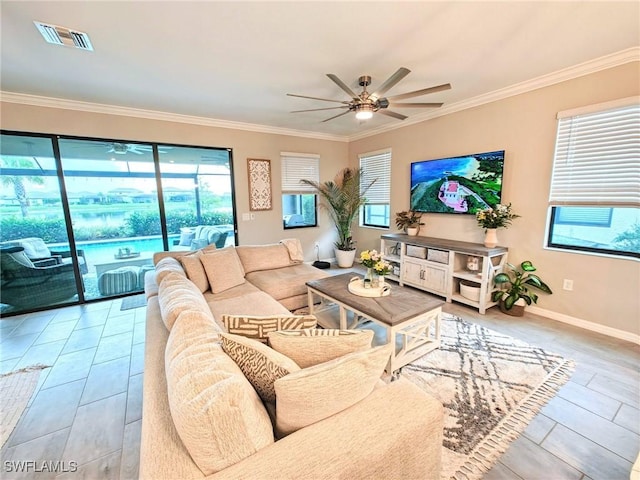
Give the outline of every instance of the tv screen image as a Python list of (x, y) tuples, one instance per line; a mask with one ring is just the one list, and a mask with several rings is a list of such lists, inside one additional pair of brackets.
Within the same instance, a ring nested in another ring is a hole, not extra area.
[(476, 210), (493, 207), (501, 201), (503, 171), (505, 150), (415, 162), (411, 163), (411, 187), (410, 208), (415, 211), (430, 213), (446, 213), (475, 214)]

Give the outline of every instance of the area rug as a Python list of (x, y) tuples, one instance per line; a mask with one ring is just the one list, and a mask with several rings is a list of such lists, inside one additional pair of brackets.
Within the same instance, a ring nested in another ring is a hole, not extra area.
[(126, 297), (122, 299), (121, 306), (120, 310), (123, 311), (131, 309), (143, 307), (147, 305), (147, 300), (145, 294), (133, 295), (135, 296)]
[(402, 375), (442, 402), (445, 408), (442, 479), (478, 479), (493, 466), (499, 457), (522, 432), (541, 408), (569, 378), (574, 368), (573, 362), (557, 355), (452, 315), (444, 314), (441, 324), (441, 347), (404, 367)]
[(18, 370), (0, 375), (0, 420), (0, 447), (2, 447), (8, 439), (18, 422), (37, 386), (41, 370), (49, 367), (44, 365), (34, 365)]

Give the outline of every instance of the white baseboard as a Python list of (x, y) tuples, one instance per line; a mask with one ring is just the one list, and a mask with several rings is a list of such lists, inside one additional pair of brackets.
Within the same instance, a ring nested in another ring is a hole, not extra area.
[(550, 319), (568, 324), (616, 338), (631, 342), (640, 345), (640, 335), (610, 327), (578, 318), (545, 309), (533, 305), (531, 306), (527, 306), (527, 311)]

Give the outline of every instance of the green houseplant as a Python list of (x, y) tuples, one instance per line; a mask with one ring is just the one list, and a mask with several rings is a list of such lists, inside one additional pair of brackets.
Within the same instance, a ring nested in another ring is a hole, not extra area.
[(492, 292), (492, 300), (500, 303), (500, 309), (504, 312), (516, 316), (523, 316), (525, 306), (517, 303), (520, 300), (527, 305), (537, 303), (538, 295), (529, 288), (535, 288), (541, 291), (549, 294), (553, 293), (547, 284), (545, 283), (533, 272), (537, 271), (532, 262), (527, 260), (522, 262), (518, 268), (508, 262), (507, 266), (510, 272), (497, 274), (494, 279), (494, 284), (502, 289)]
[(352, 267), (355, 256), (355, 242), (352, 237), (352, 225), (358, 214), (361, 206), (366, 202), (365, 194), (372, 186), (375, 180), (367, 185), (361, 186), (361, 170), (347, 167), (337, 173), (333, 180), (318, 182), (306, 179), (300, 180), (306, 184), (312, 186), (320, 197), (322, 207), (326, 209), (337, 231), (338, 240), (334, 243), (339, 267)]
[[(409, 234), (417, 235), (419, 230), (420, 226), (425, 224), (421, 220), (423, 213), (409, 210), (411, 211), (405, 211), (397, 212), (396, 215), (395, 222), (398, 229), (405, 231)], [(409, 229), (415, 229), (414, 233), (410, 233)]]

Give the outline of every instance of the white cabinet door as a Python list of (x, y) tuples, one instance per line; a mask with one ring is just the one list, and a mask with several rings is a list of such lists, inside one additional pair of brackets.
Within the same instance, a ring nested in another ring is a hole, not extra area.
[(402, 281), (413, 285), (423, 287), (423, 282), (424, 272), (422, 264), (418, 262), (409, 259), (405, 257), (404, 261), (402, 265)]
[(435, 267), (431, 265), (426, 265), (424, 268), (423, 279), (423, 286), (428, 289), (446, 295), (447, 291), (448, 267)]

